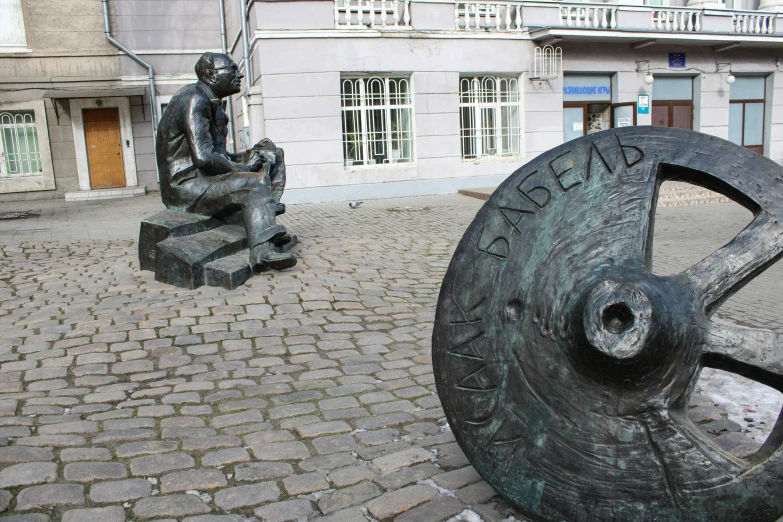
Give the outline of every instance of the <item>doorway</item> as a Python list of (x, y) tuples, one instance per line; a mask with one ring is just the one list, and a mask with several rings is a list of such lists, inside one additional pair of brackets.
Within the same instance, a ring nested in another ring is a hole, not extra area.
[(607, 129), (636, 125), (636, 103), (620, 103), (616, 104), (604, 103), (564, 102), (563, 114), (564, 118), (564, 142)]
[(693, 130), (693, 105), (691, 101), (659, 101), (653, 100), (651, 108), (652, 125), (689, 130)]
[(91, 185), (91, 189), (101, 189), (125, 187), (126, 183), (122, 153), (122, 144), (120, 132), (119, 108), (107, 108), (103, 109), (84, 109), (83, 117)]
[(693, 78), (689, 76), (665, 76), (660, 78), (656, 76), (652, 89), (651, 122), (652, 126), (659, 126), (689, 130), (693, 130), (694, 111), (693, 106)]

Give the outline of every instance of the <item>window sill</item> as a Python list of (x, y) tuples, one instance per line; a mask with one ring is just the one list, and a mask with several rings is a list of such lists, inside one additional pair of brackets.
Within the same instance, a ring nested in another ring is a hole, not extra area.
[(463, 163), (501, 162), (515, 162), (523, 160), (523, 156), (514, 156), (492, 157), (487, 157), (475, 158), (471, 159), (461, 158)]
[(0, 55), (7, 54), (12, 54), (31, 53), (35, 50), (24, 47), (16, 47), (8, 46), (6, 47), (0, 46)]
[(52, 190), (56, 189), (53, 175), (48, 173), (42, 173), (36, 176), (0, 177), (0, 194), (24, 192), (32, 192)]
[(364, 170), (380, 168), (384, 169), (397, 168), (404, 168), (411, 167), (416, 165), (416, 163), (412, 161), (412, 162), (383, 163), (381, 164), (353, 165), (344, 165), (344, 170)]

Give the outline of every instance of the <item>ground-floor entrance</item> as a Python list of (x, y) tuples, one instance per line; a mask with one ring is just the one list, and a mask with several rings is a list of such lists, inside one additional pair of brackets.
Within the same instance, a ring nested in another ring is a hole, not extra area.
[(85, 109), (83, 113), (84, 125), (91, 185), (92, 189), (118, 188), (126, 186), (126, 181), (123, 163), (119, 112), (119, 108), (106, 108), (102, 109)]
[(693, 130), (693, 105), (692, 101), (677, 100), (669, 101), (658, 101), (653, 98), (651, 109), (652, 125), (690, 130)]
[(653, 86), (651, 110), (651, 125), (656, 126), (693, 130), (694, 113), (693, 98), (693, 77), (672, 76), (656, 78)]

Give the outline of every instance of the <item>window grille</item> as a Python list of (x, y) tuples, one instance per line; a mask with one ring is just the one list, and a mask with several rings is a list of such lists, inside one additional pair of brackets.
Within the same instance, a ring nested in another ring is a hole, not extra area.
[(12, 177), (38, 174), (42, 172), (41, 156), (38, 139), (38, 135), (33, 111), (7, 111), (0, 113), (0, 177)]
[(409, 79), (405, 78), (379, 77), (342, 79), (341, 91), (344, 166), (389, 164), (394, 163), (410, 163), (413, 159), (412, 102)]
[(519, 87), (517, 78), (487, 77), (460, 78), (460, 108), (462, 155), (463, 159), (516, 157), (520, 156), (520, 142), (521, 134), (519, 108)]

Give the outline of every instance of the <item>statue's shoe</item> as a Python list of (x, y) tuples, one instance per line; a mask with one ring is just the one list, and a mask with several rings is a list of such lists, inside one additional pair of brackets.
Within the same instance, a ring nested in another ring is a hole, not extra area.
[(281, 240), (274, 243), (275, 247), (275, 251), (279, 253), (284, 253), (289, 251), (298, 244), (298, 239), (296, 235), (292, 235), (286, 234)]
[(256, 274), (266, 269), (283, 270), (295, 266), (297, 261), (294, 255), (287, 253), (281, 253), (272, 251), (265, 245), (252, 250), (250, 254), (249, 264)]

